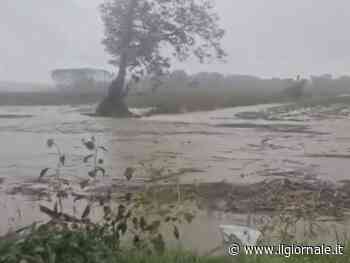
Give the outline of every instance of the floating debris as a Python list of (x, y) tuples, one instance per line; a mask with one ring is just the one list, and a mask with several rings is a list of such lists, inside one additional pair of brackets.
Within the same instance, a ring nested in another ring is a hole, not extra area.
[(35, 116), (31, 115), (25, 115), (9, 114), (0, 114), (0, 119), (2, 118), (7, 119), (11, 119), (26, 118), (31, 118)]

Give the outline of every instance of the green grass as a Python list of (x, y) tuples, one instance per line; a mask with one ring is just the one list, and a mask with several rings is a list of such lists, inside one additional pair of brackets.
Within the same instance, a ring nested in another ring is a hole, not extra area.
[(349, 248), (344, 256), (291, 256), (290, 258), (261, 256), (262, 257), (242, 256), (238, 257), (220, 256), (198, 256), (190, 252), (168, 251), (161, 254), (149, 253), (134, 249), (114, 249), (110, 240), (101, 236), (97, 233), (93, 231), (79, 230), (54, 230), (44, 227), (32, 231), (26, 238), (20, 239), (0, 239), (0, 262), (9, 263), (16, 263), (20, 262), (33, 263), (39, 263), (44, 262), (53, 263), (57, 262), (62, 263), (125, 263), (227, 263), (231, 262), (250, 263), (281, 263), (288, 262), (297, 263), (301, 262), (310, 263), (346, 263), (350, 262), (350, 252)]
[(133, 252), (125, 253), (120, 253), (116, 258), (117, 262), (124, 263), (224, 263), (228, 263), (232, 262), (232, 258), (227, 257), (223, 256), (209, 257), (210, 256), (205, 257), (197, 256), (189, 252), (167, 252), (161, 255), (151, 254), (146, 254), (137, 252)]

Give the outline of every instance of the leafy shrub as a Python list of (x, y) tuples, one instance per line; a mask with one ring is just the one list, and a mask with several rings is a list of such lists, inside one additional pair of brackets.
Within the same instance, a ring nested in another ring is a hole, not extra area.
[[(54, 140), (51, 139), (47, 141), (48, 148), (55, 148), (57, 155), (57, 166), (54, 168), (44, 168), (40, 173), (39, 180), (48, 177), (50, 192), (53, 196), (53, 208), (41, 205), (40, 210), (52, 219), (45, 226), (54, 228), (58, 227), (67, 230), (73, 230), (86, 231), (93, 233), (107, 244), (109, 248), (115, 251), (120, 250), (122, 246), (132, 246), (140, 250), (162, 253), (165, 249), (165, 243), (162, 228), (172, 228), (174, 238), (179, 239), (180, 235), (178, 224), (185, 222), (190, 223), (194, 217), (194, 213), (189, 208), (186, 204), (188, 200), (177, 200), (167, 203), (162, 202), (150, 189), (141, 192), (113, 193), (110, 191), (100, 194), (95, 194), (87, 191), (83, 194), (77, 194), (73, 189), (72, 182), (64, 178), (62, 171), (65, 164), (66, 158)], [(103, 168), (104, 161), (101, 157), (101, 153), (109, 152), (104, 146), (98, 145), (95, 138), (92, 137), (88, 140), (82, 140), (83, 144), (89, 153), (83, 159), (84, 163), (92, 162), (92, 167), (88, 174), (88, 179), (85, 179), (78, 184), (82, 191), (99, 177), (108, 176), (104, 167)], [(87, 203), (80, 217), (74, 215), (66, 212), (63, 206), (63, 199), (73, 200), (75, 203), (80, 201)], [(126, 181), (132, 181), (135, 172), (135, 168), (129, 167), (124, 171), (124, 177)], [(92, 218), (91, 213), (93, 209), (99, 209), (103, 211), (103, 216), (97, 221)], [(49, 174), (50, 169), (55, 173)]]

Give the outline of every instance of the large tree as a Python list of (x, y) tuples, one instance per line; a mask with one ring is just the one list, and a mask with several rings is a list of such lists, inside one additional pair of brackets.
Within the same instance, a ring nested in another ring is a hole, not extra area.
[(126, 77), (130, 76), (130, 80), (137, 81), (145, 75), (157, 78), (167, 73), (174, 59), (183, 61), (192, 56), (197, 58), (202, 63), (214, 59), (223, 59), (226, 55), (220, 44), (225, 32), (218, 24), (219, 18), (214, 11), (214, 7), (211, 0), (106, 0), (101, 6), (102, 19), (105, 26), (105, 37), (103, 41), (107, 52), (113, 57), (110, 63), (118, 67), (118, 75), (111, 84), (107, 97), (101, 102), (97, 109), (97, 114), (104, 116), (124, 117), (131, 116), (124, 100), (126, 93)]

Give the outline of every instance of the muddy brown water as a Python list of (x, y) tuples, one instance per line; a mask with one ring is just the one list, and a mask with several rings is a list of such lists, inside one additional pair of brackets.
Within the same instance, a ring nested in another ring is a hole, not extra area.
[[(110, 176), (99, 184), (107, 185), (122, 177), (125, 168), (137, 166), (141, 162), (174, 170), (187, 169), (178, 179), (180, 183), (223, 182), (238, 184), (250, 184), (271, 178), (298, 177), (302, 178), (307, 177), (335, 182), (350, 179), (348, 173), (350, 149), (350, 122), (348, 116), (318, 118), (308, 117), (302, 112), (296, 112), (271, 120), (260, 118), (238, 118), (236, 114), (244, 112), (260, 112), (279, 105), (262, 105), (232, 108), (207, 112), (188, 113), (179, 115), (161, 115), (136, 119), (123, 120), (104, 118), (94, 118), (81, 114), (93, 111), (92, 104), (78, 107), (60, 106), (0, 107), (0, 176), (1, 180), (0, 187), (1, 196), (0, 207), (0, 233), (43, 217), (38, 211), (38, 203), (25, 195), (9, 195), (8, 190), (37, 178), (42, 168), (54, 166), (56, 157), (46, 146), (46, 140), (52, 138), (58, 143), (62, 151), (68, 155), (64, 174), (69, 177), (85, 176), (87, 169), (82, 160), (87, 153), (81, 143), (81, 139), (95, 136), (99, 142), (110, 150), (105, 156), (107, 170)], [(192, 225), (184, 227), (183, 243), (201, 251), (206, 251), (216, 246), (221, 240), (218, 224), (246, 224), (247, 215), (227, 214), (220, 214), (210, 211), (200, 215)], [(150, 179), (140, 173), (135, 180), (140, 183)], [(29, 186), (35, 189), (42, 186), (34, 183)]]

